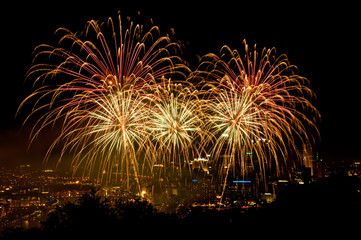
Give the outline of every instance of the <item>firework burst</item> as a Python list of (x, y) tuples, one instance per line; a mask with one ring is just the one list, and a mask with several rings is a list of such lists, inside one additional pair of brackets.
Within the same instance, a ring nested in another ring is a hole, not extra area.
[[(145, 149), (147, 136), (144, 129), (148, 118), (141, 95), (145, 91), (155, 87), (151, 84), (157, 85), (157, 79), (170, 76), (176, 73), (183, 74), (178, 69), (186, 69), (181, 60), (175, 53), (181, 49), (179, 44), (172, 42), (168, 35), (162, 36), (157, 26), (151, 26), (149, 31), (145, 31), (143, 26), (137, 25), (129, 21), (124, 23), (119, 15), (117, 25), (110, 17), (107, 23), (107, 28), (93, 20), (88, 22), (84, 32), (80, 33), (73, 33), (67, 29), (61, 28), (56, 31), (56, 35), (60, 35), (59, 47), (53, 47), (49, 45), (40, 45), (35, 50), (34, 65), (29, 69), (27, 79), (35, 79), (33, 83), (34, 92), (22, 102), (19, 109), (27, 102), (34, 103), (33, 111), (26, 120), (33, 116), (39, 116), (32, 133), (32, 142), (39, 133), (48, 126), (59, 122), (63, 124), (61, 133), (49, 149), (47, 157), (57, 144), (63, 143), (62, 155), (69, 149), (75, 152), (73, 163), (74, 169), (78, 169), (82, 163), (85, 172), (91, 173), (96, 167), (99, 177), (104, 172), (108, 172), (110, 177), (112, 171), (126, 173), (138, 174), (139, 165), (136, 159), (140, 151)], [(36, 63), (46, 59), (47, 63)]]
[(172, 166), (181, 170), (188, 162), (197, 142), (201, 142), (203, 128), (202, 125), (200, 109), (198, 103), (197, 92), (193, 85), (188, 82), (181, 82), (175, 83), (168, 80), (164, 79), (162, 83), (156, 86), (151, 95), (151, 120), (148, 128), (151, 133), (156, 150), (157, 155), (154, 160), (159, 161), (167, 167)]
[(147, 142), (148, 136), (145, 126), (149, 120), (148, 112), (139, 92), (129, 89), (125, 91), (116, 91), (111, 94), (104, 95), (103, 98), (94, 99), (94, 109), (77, 110), (76, 116), (70, 119), (65, 125), (65, 130), (61, 137), (66, 137), (66, 144), (64, 145), (63, 152), (69, 148), (73, 149), (77, 153), (74, 158), (73, 163), (75, 170), (84, 162), (84, 168), (91, 176), (91, 172), (95, 170), (98, 174), (98, 179), (102, 179), (106, 173), (108, 183), (112, 180), (112, 174), (116, 174), (115, 181), (119, 179), (125, 179), (129, 180), (129, 176), (133, 176), (137, 180), (140, 174), (139, 171), (141, 164), (146, 164), (146, 162), (140, 162), (140, 153), (144, 148), (148, 146)]
[(264, 49), (260, 54), (255, 50), (250, 52), (244, 40), (245, 51), (243, 56), (236, 50), (232, 50), (226, 45), (221, 50), (221, 58), (213, 54), (209, 54), (204, 57), (200, 69), (204, 66), (206, 70), (198, 70), (199, 75), (205, 74), (205, 80), (201, 84), (208, 97), (203, 109), (206, 114), (207, 129), (213, 136), (215, 143), (212, 143), (212, 153), (221, 174), (226, 173), (226, 179), (231, 169), (237, 176), (245, 178), (250, 171), (255, 172), (261, 176), (261, 180), (265, 181), (267, 170), (273, 169), (278, 174), (283, 171), (283, 166), (287, 166), (290, 153), (299, 155), (302, 144), (311, 142), (313, 136), (309, 134), (311, 129), (318, 134), (314, 118), (308, 118), (305, 112), (312, 113), (316, 118), (320, 115), (309, 100), (314, 95), (308, 86), (308, 82), (306, 78), (300, 76), (295, 73), (296, 67), (290, 64), (285, 54), (276, 58), (275, 49)]

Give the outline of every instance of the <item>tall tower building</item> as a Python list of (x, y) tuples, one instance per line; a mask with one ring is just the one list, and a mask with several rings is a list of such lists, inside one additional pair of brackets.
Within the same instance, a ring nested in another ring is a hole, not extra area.
[(311, 172), (311, 176), (315, 176), (313, 160), (312, 150), (305, 144), (303, 144), (302, 163), (302, 164), (305, 168), (309, 168)]

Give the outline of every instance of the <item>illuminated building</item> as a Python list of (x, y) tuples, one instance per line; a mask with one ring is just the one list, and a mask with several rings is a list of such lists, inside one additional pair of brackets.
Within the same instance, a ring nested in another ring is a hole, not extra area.
[(305, 145), (303, 145), (302, 160), (302, 166), (296, 170), (295, 176), (295, 180), (300, 183), (309, 183), (315, 178), (322, 178), (323, 176), (322, 164), (322, 160), (319, 155), (320, 154), (313, 155), (313, 154), (310, 148), (309, 148)]
[(311, 150), (304, 144), (303, 145), (302, 162), (304, 167), (307, 168), (309, 168), (311, 172), (311, 175), (315, 175), (314, 174), (313, 159)]
[(194, 160), (192, 162), (191, 160), (192, 170), (195, 171), (203, 171), (208, 174), (209, 174), (209, 159), (207, 158), (202, 158), (201, 156), (197, 158), (192, 159)]
[(353, 161), (349, 166), (348, 175), (351, 176), (361, 176), (361, 161)]

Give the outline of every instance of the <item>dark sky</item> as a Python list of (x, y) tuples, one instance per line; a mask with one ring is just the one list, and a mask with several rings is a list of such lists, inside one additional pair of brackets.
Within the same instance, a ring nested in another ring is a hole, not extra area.
[(201, 55), (211, 52), (218, 52), (221, 47), (226, 44), (234, 48), (242, 49), (241, 41), (245, 38), (250, 45), (257, 44), (257, 49), (276, 47), (279, 54), (283, 53), (287, 54), (292, 64), (298, 65), (299, 74), (308, 78), (318, 98), (315, 104), (322, 114), (322, 120), (319, 125), (322, 141), (318, 149), (324, 159), (342, 159), (361, 160), (360, 141), (361, 134), (360, 117), (360, 62), (360, 19), (357, 5), (349, 5), (343, 0), (341, 4), (334, 0), (325, 4), (298, 3), (286, 4), (282, 3), (276, 4), (249, 3), (242, 1), (209, 1), (205, 4), (196, 1), (161, 4), (152, 1), (152, 5), (134, 1), (131, 6), (124, 1), (88, 1), (82, 6), (63, 3), (43, 5), (33, 3), (25, 6), (21, 4), (3, 5), (1, 17), (2, 65), (1, 83), (2, 89), (1, 100), (2, 106), (0, 134), (0, 163), (16, 162), (41, 158), (48, 146), (41, 143), (37, 144), (26, 153), (28, 129), (19, 129), (25, 116), (21, 115), (15, 119), (15, 112), (22, 99), (30, 92), (23, 87), (25, 71), (30, 67), (33, 48), (42, 43), (52, 43), (54, 31), (59, 27), (65, 27), (73, 31), (82, 30), (87, 20), (96, 19), (104, 21), (109, 17), (116, 17), (118, 10), (124, 15), (135, 16), (139, 10), (144, 18), (153, 18), (155, 24), (165, 31), (171, 28), (175, 28), (176, 38), (188, 44), (188, 52), (193, 55), (197, 54)]

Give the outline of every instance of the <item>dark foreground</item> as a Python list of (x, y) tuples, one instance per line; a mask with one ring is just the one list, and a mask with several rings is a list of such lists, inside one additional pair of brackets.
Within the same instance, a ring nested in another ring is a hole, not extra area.
[(97, 239), (101, 238), (124, 239), (144, 239), (152, 237), (157, 237), (162, 239), (199, 238), (208, 238), (213, 239), (217, 238), (241, 236), (269, 237), (274, 236), (313, 236), (317, 234), (321, 236), (331, 236), (335, 234), (345, 236), (360, 233), (361, 229), (361, 206), (360, 179), (355, 177), (336, 176), (307, 185), (294, 185), (277, 198), (274, 203), (257, 208), (245, 210), (240, 208), (218, 209), (191, 208), (179, 215), (159, 212), (147, 201), (139, 200), (118, 201), (114, 204), (103, 200), (93, 192), (83, 196), (75, 203), (67, 203), (56, 208), (48, 217), (41, 227), (25, 230), (20, 228), (12, 229), (7, 229), (1, 233), (2, 239), (23, 239), (27, 238), (46, 239)]

